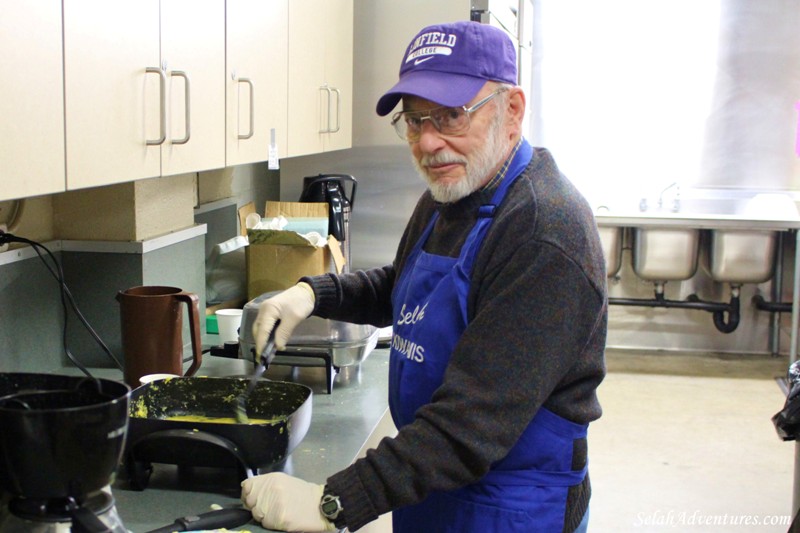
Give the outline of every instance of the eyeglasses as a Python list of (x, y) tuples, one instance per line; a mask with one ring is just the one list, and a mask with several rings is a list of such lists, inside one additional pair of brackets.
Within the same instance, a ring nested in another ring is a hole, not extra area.
[(402, 111), (395, 114), (391, 122), (397, 134), (403, 140), (414, 144), (420, 140), (424, 120), (429, 120), (437, 131), (443, 135), (454, 136), (462, 135), (468, 131), (470, 126), (470, 115), (482, 107), (497, 95), (506, 90), (504, 87), (495, 91), (469, 108), (465, 106), (457, 107), (439, 107), (424, 111)]

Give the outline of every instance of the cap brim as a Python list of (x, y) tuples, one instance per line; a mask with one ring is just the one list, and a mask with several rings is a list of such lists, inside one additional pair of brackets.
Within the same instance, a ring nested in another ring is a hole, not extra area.
[(431, 71), (420, 70), (407, 73), (401, 80), (381, 97), (377, 103), (376, 110), (379, 116), (388, 115), (397, 105), (404, 95), (416, 96), (433, 102), (443, 106), (461, 106), (471, 101), (488, 80), (471, 76)]

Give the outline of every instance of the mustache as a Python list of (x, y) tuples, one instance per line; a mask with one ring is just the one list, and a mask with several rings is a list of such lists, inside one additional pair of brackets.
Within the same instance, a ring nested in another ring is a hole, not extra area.
[(462, 164), (466, 165), (469, 161), (465, 158), (452, 153), (446, 152), (439, 152), (435, 154), (427, 154), (422, 156), (419, 160), (419, 164), (423, 167), (445, 164)]

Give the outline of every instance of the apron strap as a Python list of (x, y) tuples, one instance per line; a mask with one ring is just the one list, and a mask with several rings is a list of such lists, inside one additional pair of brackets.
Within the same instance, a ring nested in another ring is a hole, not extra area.
[(496, 210), (497, 206), (493, 204), (485, 204), (480, 207), (478, 213), (478, 218), (492, 218)]
[(510, 162), (505, 177), (497, 187), (490, 202), (479, 207), (478, 212), (478, 220), (461, 249), (458, 261), (454, 268), (454, 275), (458, 281), (457, 285), (459, 293), (459, 307), (464, 323), (468, 323), (469, 319), (467, 311), (467, 293), (469, 288), (474, 262), (488, 229), (492, 223), (496, 211), (505, 198), (508, 191), (529, 164), (533, 156), (533, 147), (523, 138), (515, 148), (515, 152)]

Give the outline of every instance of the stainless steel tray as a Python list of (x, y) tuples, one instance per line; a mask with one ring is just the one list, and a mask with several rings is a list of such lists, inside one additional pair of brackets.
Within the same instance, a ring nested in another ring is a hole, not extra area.
[[(362, 325), (314, 317), (310, 317), (297, 325), (287, 346), (286, 354), (293, 353), (300, 355), (304, 352), (326, 351), (331, 354), (333, 365), (338, 368), (360, 364), (376, 346), (378, 339), (378, 329), (370, 325)], [(266, 299), (278, 293), (270, 291), (250, 301), (244, 306), (239, 335), (239, 357), (243, 359), (254, 360), (255, 344), (252, 333), (252, 327), (257, 317), (259, 305)], [(280, 353), (277, 357), (283, 357)]]

